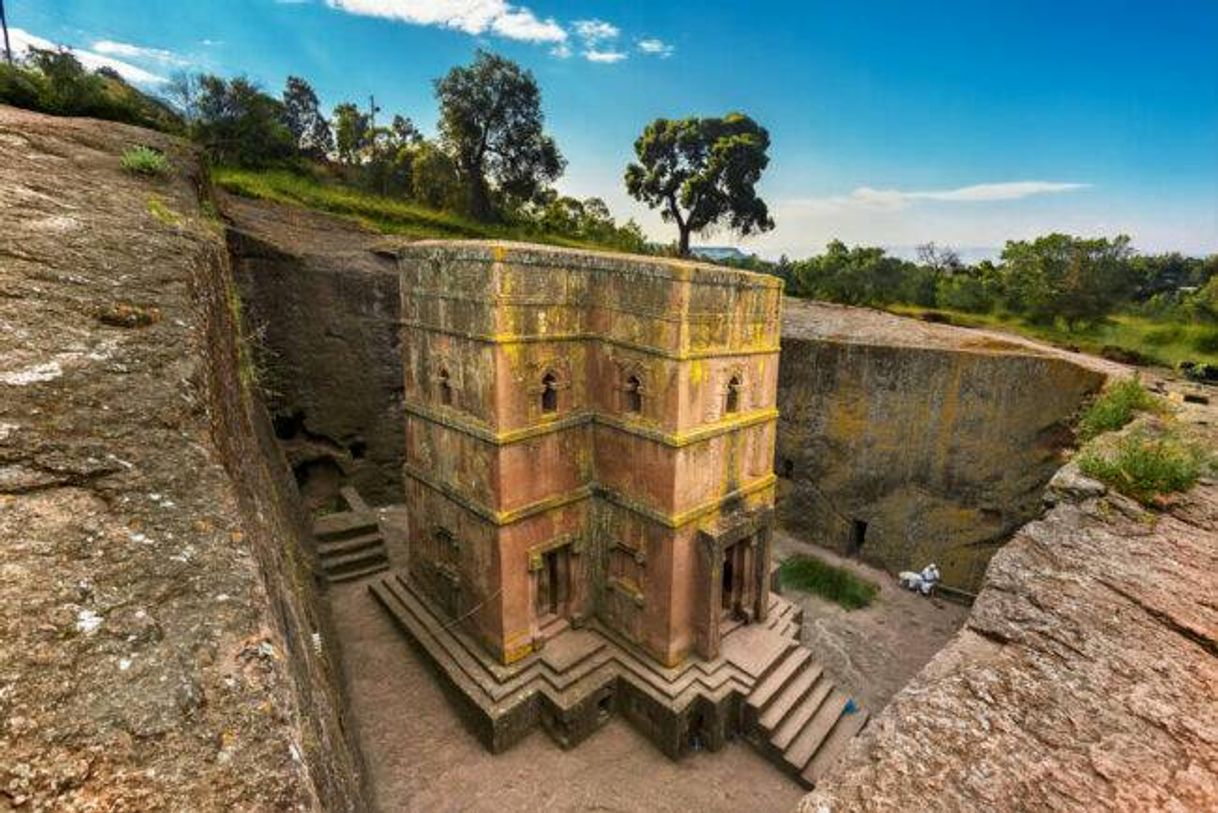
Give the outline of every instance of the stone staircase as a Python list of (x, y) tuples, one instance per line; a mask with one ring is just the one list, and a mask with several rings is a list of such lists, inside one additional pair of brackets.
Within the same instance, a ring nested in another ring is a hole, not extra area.
[(866, 724), (869, 714), (833, 683), (807, 649), (801, 646), (789, 649), (755, 685), (747, 697), (744, 706), (746, 736), (770, 759), (808, 787), (814, 787), (845, 746)]
[(869, 717), (827, 677), (798, 639), (803, 611), (775, 594), (765, 623), (736, 626), (724, 632), (720, 657), (708, 662), (693, 657), (675, 668), (662, 666), (608, 629), (591, 620), (581, 629), (565, 629), (547, 641), (542, 649), (508, 666), (493, 659), (459, 622), (441, 615), (404, 574), (393, 573), (369, 583), (373, 596), (465, 701), (462, 705), (481, 740), (495, 753), (506, 750), (540, 722), (565, 748), (581, 741), (614, 710), (626, 712), (641, 699), (651, 718), (668, 718), (647, 731), (666, 754), (676, 757), (683, 753), (691, 719), (699, 709), (721, 709), (724, 736), (740, 733), (772, 761), (808, 787), (815, 784)]
[(322, 516), (316, 519), (313, 525), (313, 534), (321, 565), (330, 582), (342, 582), (365, 577), (388, 569), (389, 565), (384, 542), (376, 514), (352, 487), (345, 487), (339, 492), (348, 510)]

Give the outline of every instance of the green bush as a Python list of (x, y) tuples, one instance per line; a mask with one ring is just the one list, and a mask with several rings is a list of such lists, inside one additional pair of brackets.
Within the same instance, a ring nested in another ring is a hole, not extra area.
[(1193, 348), (1199, 352), (1206, 353), (1218, 353), (1218, 328), (1207, 328), (1196, 335), (1191, 343)]
[(1082, 439), (1088, 440), (1106, 432), (1117, 430), (1128, 424), (1137, 412), (1152, 411), (1158, 408), (1158, 403), (1153, 395), (1146, 391), (1137, 377), (1120, 380), (1113, 384), (1085, 410), (1078, 423), (1078, 433)]
[(1180, 325), (1173, 325), (1165, 327), (1153, 329), (1146, 332), (1143, 337), (1143, 341), (1148, 344), (1157, 347), (1172, 344), (1181, 340), (1184, 335), (1184, 328)]
[(809, 556), (795, 555), (780, 563), (780, 576), (784, 587), (790, 587), (821, 596), (848, 609), (857, 609), (868, 606), (879, 592), (879, 586), (873, 582), (860, 578), (844, 568), (838, 567)]
[(162, 176), (168, 172), (168, 161), (162, 152), (150, 147), (141, 145), (127, 150), (123, 154), (121, 158), (121, 165), (123, 169), (134, 174), (149, 176)]
[(1196, 482), (1206, 461), (1204, 452), (1170, 432), (1157, 436), (1144, 431), (1135, 431), (1120, 439), (1111, 450), (1089, 449), (1080, 456), (1079, 467), (1083, 474), (1103, 482), (1112, 488), (1145, 504), (1152, 504), (1157, 496), (1189, 490)]

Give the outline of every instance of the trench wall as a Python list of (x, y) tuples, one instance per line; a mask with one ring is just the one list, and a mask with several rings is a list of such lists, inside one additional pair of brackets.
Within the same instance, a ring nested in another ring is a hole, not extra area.
[(257, 337), (258, 365), (265, 384), (267, 404), (292, 467), (302, 472), (324, 460), (333, 465), (342, 481), (356, 487), (364, 498), (376, 505), (401, 501), (401, 465), (404, 446), (404, 419), (401, 406), (402, 366), (398, 335), (399, 283), (391, 262), (380, 268), (380, 258), (370, 252), (291, 250), (264, 237), (258, 228), (238, 221), (227, 239), (251, 332)]
[(1062, 463), (1062, 450), (1073, 442), (1069, 422), (1085, 397), (1100, 388), (1105, 376), (1059, 357), (1026, 353), (856, 343), (783, 335), (777, 404), (780, 412), (775, 468), (779, 476), (779, 522), (807, 540), (892, 570), (920, 569), (933, 560), (941, 568), (945, 584), (976, 592), (992, 554), (1014, 530), (1040, 513), (1041, 490)]
[[(249, 361), (251, 339), (239, 337), (240, 310), (220, 224), (199, 199), (204, 183), (193, 147), (157, 132), (95, 120), (50, 117), (0, 106), (0, 601), (0, 806), (22, 810), (93, 811), (364, 810), (357, 752), (346, 729), (335, 645), (317, 590), (292, 478), (272, 437)], [(166, 154), (170, 169), (154, 179), (123, 171), (120, 158), (134, 143), (154, 146)]]
[(318, 807), (323, 810), (363, 810), (362, 763), (353, 733), (349, 728), (342, 687), (339, 644), (319, 595), (318, 567), (313, 554), (309, 518), (302, 508), (292, 472), (276, 440), (270, 416), (257, 395), (253, 352), (228, 254), (216, 245), (197, 262), (191, 282), (192, 300), (203, 337), (199, 352), (204, 361), (207, 402), (212, 438), (233, 484), (242, 521), (242, 543), (249, 549), (258, 563), (270, 612), (284, 649), (282, 655), (294, 702), (293, 721), (299, 743), (293, 756), (304, 763)]

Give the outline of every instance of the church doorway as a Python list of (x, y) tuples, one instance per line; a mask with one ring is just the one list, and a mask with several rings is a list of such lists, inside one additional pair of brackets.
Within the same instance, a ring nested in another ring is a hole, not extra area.
[(539, 622), (543, 625), (550, 621), (567, 615), (570, 601), (570, 546), (564, 546), (541, 553), (541, 566), (537, 572), (537, 582), (535, 610)]
[(726, 619), (731, 618), (738, 619), (744, 617), (751, 603), (750, 578), (751, 552), (750, 540), (746, 538), (726, 547), (723, 554), (721, 581), (721, 616)]

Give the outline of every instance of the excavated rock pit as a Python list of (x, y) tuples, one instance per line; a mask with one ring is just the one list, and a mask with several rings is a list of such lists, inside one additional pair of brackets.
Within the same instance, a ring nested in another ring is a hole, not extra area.
[[(402, 670), (381, 655), (393, 637), (348, 584), (334, 605), (355, 659), (342, 657), (308, 529), (307, 509), (328, 509), (339, 486), (354, 484), (372, 503), (398, 502), (402, 441), (397, 277), (372, 250), (380, 238), (347, 221), (249, 201), (222, 199), (226, 224), (207, 214), (191, 149), (155, 133), (114, 124), (44, 117), (0, 107), (0, 620), (0, 800), (20, 810), (504, 808), (613, 806), (629, 809), (738, 809), (738, 783), (710, 781), (710, 774), (744, 779), (767, 808), (793, 804), (798, 789), (739, 747), (671, 764), (613, 725), (571, 755), (533, 742), (503, 760), (472, 749), (419, 662)], [(791, 548), (811, 541), (893, 570), (937, 558), (954, 585), (980, 594), (964, 626), (863, 733), (805, 809), (1210, 809), (1218, 798), (1215, 487), (1209, 482), (1158, 517), (1095, 489), (1051, 488), (1055, 506), (1042, 517), (1041, 495), (1070, 444), (1069, 419), (1088, 393), (1123, 368), (998, 335), (923, 324), (863, 310), (788, 301), (784, 335), (777, 467)], [(175, 170), (165, 179), (136, 178), (119, 170), (119, 155), (133, 144), (152, 144), (170, 154)], [(550, 780), (565, 768), (578, 772), (568, 796)], [(368, 780), (357, 739), (374, 767)]]
[(776, 468), (781, 479), (779, 519), (795, 536), (897, 573), (938, 563), (945, 585), (976, 592), (990, 557), (1018, 527), (1039, 515), (1041, 492), (1075, 442), (1070, 423), (1086, 397), (1099, 389), (1108, 375), (1128, 374), (1121, 366), (992, 333), (919, 322), (870, 310), (788, 299), (785, 303), (778, 403), (780, 412)]

